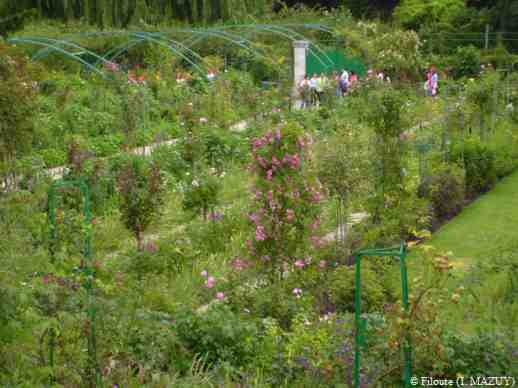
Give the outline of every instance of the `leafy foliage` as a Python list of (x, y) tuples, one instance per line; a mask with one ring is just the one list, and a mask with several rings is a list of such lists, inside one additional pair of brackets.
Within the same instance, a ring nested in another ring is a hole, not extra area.
[(117, 183), (119, 192), (121, 196), (120, 202), (120, 206), (121, 217), (125, 225), (133, 234), (136, 239), (139, 250), (143, 250), (143, 234), (147, 228), (155, 219), (159, 212), (162, 203), (163, 187), (163, 182), (159, 166), (146, 164), (146, 162), (140, 158), (136, 157), (130, 157), (122, 162)]

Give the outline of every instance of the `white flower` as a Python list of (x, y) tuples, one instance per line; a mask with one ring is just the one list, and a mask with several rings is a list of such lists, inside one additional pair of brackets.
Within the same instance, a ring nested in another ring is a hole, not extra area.
[(192, 182), (192, 186), (195, 187), (199, 187), (199, 182), (197, 180), (193, 180)]
[(202, 117), (199, 119), (200, 123), (207, 123), (208, 121), (208, 119), (204, 117)]
[(224, 171), (220, 174), (220, 178), (224, 178), (226, 174)]

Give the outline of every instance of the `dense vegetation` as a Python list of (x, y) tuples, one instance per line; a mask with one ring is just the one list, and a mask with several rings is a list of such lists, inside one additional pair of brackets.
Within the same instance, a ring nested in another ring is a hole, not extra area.
[[(459, 233), (440, 228), (436, 250), (427, 240), (436, 230), (502, 181), (515, 183), (518, 165), (518, 77), (512, 71), (512, 45), (480, 49), (468, 43), (432, 44), (423, 41), (424, 32), (456, 22), (463, 12), (490, 13), (466, 6), (442, 8), (430, 24), (420, 22), (422, 9), (404, 0), (393, 11), (399, 25), (355, 19), (347, 9), (328, 11), (286, 9), (264, 16), (264, 21), (343, 51), (391, 77), (391, 82), (363, 78), (340, 99), (333, 83), (327, 84), (318, 107), (293, 109), (291, 80), (291, 40), (274, 31), (249, 33), (257, 52), (207, 36), (196, 48), (199, 61), (150, 40), (128, 48), (104, 64), (71, 48), (83, 61), (30, 46), (1, 41), (0, 52), (0, 240), (0, 380), (5, 386), (28, 387), (144, 387), (354, 387), (355, 333), (362, 332), (361, 387), (402, 387), (403, 353), (408, 339), (412, 344), (413, 375), (452, 379), (461, 376), (517, 376), (518, 318), (515, 240), (512, 233), (492, 233), (502, 237), (487, 243), (481, 218), (471, 217), (477, 237), (471, 238), (473, 261), (455, 257), (459, 249), (443, 236)], [(69, 38), (96, 56), (132, 41), (123, 32), (108, 29), (104, 35), (79, 20), (63, 24), (45, 19), (29, 22), (15, 37)], [(391, 257), (364, 257), (362, 265), (362, 330), (355, 325), (355, 256), (359, 249), (399, 246), (402, 241), (409, 249), (409, 307), (403, 305), (399, 263)], [(166, 3), (168, 16), (180, 2), (121, 1), (112, 26), (134, 28), (144, 8)], [(432, 62), (440, 69), (439, 95), (427, 98), (423, 89), (425, 71)], [(72, 16), (77, 2), (41, 2), (40, 15), (59, 19), (63, 3)], [(333, 32), (301, 28), (303, 23), (327, 25)], [(515, 192), (508, 189), (491, 203), (496, 206)], [(16, 13), (35, 5), (16, 1)], [(203, 70), (215, 69), (216, 79), (209, 82)], [(111, 18), (101, 12), (103, 21), (89, 20), (98, 27)], [(231, 8), (232, 1), (211, 3)]]

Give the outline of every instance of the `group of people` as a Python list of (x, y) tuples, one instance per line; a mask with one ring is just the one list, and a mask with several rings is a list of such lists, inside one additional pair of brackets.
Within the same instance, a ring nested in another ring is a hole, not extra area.
[[(301, 108), (307, 108), (313, 106), (319, 106), (322, 102), (326, 90), (330, 90), (334, 85), (336, 97), (344, 97), (359, 81), (358, 75), (353, 71), (348, 71), (344, 68), (341, 73), (335, 71), (331, 78), (322, 72), (320, 75), (314, 73), (310, 79), (307, 74), (298, 84), (298, 89), (301, 99)], [(438, 92), (439, 76), (435, 66), (431, 66), (426, 75), (426, 81), (424, 85), (426, 96), (435, 97)], [(381, 81), (390, 83), (391, 79), (381, 70), (374, 71), (373, 69), (369, 69), (365, 77), (365, 81), (375, 79)]]
[[(336, 97), (343, 97), (348, 93), (351, 88), (355, 87), (359, 80), (358, 75), (353, 71), (348, 71), (347, 69), (343, 69), (340, 73), (335, 71), (329, 78), (325, 73), (318, 74), (314, 73), (310, 79), (307, 74), (299, 83), (298, 88), (301, 98), (302, 104), (301, 108), (307, 108), (311, 106), (319, 106), (322, 102), (326, 90), (328, 90), (332, 87), (334, 87)], [(385, 77), (383, 71), (378, 71), (376, 74), (376, 78), (382, 81), (389, 81), (388, 77)], [(374, 71), (369, 69), (366, 79), (370, 79), (374, 77)]]

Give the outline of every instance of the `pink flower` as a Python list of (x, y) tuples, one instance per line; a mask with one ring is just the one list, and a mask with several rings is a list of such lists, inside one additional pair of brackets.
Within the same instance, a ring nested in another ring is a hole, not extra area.
[(221, 301), (223, 301), (225, 298), (225, 296), (223, 292), (217, 292), (216, 296), (216, 300), (217, 299)]
[(246, 262), (237, 257), (232, 262), (232, 268), (237, 272), (239, 272), (246, 268), (247, 265)]
[(281, 165), (281, 163), (274, 155), (272, 158), (272, 165), (277, 167)]
[(293, 210), (291, 209), (287, 209), (286, 213), (287, 215), (287, 220), (288, 222), (292, 222), (295, 216), (295, 214)]
[(326, 262), (325, 260), (321, 260), (319, 263), (319, 268), (325, 268), (327, 263)]
[(322, 200), (322, 196), (320, 192), (318, 191), (314, 191), (312, 194), (312, 201), (316, 203), (320, 202)]
[(109, 71), (116, 72), (119, 70), (119, 66), (116, 63), (108, 61), (108, 62), (105, 63), (105, 66)]
[(266, 179), (268, 180), (271, 180), (272, 179), (273, 171), (274, 170), (270, 169), (267, 171), (267, 175)]
[(268, 165), (265, 160), (265, 159), (260, 156), (257, 156), (256, 158), (257, 162), (262, 166), (260, 167), (266, 168)]
[(290, 161), (290, 166), (294, 169), (298, 168), (299, 166), (300, 159), (298, 155), (299, 154), (294, 154), (296, 155), (293, 155)]
[(256, 151), (264, 145), (264, 144), (261, 138), (257, 138), (259, 139), (255, 139), (252, 144), (253, 145), (253, 149), (254, 153)]
[(303, 148), (305, 146), (305, 142), (303, 137), (298, 137), (298, 144), (300, 148)]
[(205, 270), (204, 269), (201, 273), (201, 276), (206, 277), (208, 276), (208, 272)]
[(272, 201), (273, 199), (273, 191), (271, 190), (270, 189), (267, 193), (267, 197), (268, 201)]
[(320, 247), (324, 245), (322, 239), (319, 238), (315, 236), (310, 236), (310, 238), (309, 238), (311, 242), (314, 246), (315, 247)]
[(289, 154), (285, 154), (287, 155), (283, 155), (285, 156), (283, 157), (282, 162), (286, 164), (290, 164), (291, 162), (291, 156)]
[(280, 141), (281, 139), (281, 133), (280, 129), (277, 129), (275, 132), (275, 139), (276, 141)]
[(257, 225), (256, 228), (256, 240), (259, 241), (264, 241), (266, 238), (266, 236), (264, 232), (264, 227), (260, 225)]
[(215, 279), (212, 277), (210, 275), (207, 279), (206, 284), (205, 282), (205, 287), (209, 289), (213, 288), (214, 287)]
[(304, 260), (298, 259), (300, 260), (298, 260), (295, 262), (295, 266), (298, 268), (304, 268), (305, 264)]

